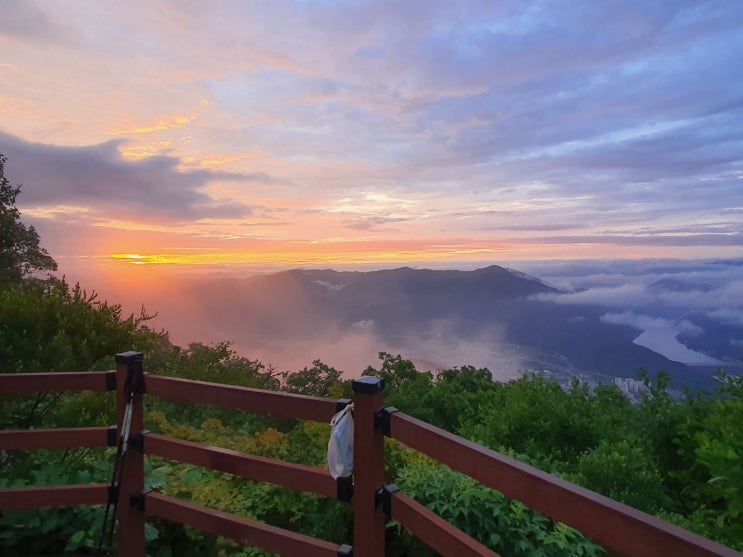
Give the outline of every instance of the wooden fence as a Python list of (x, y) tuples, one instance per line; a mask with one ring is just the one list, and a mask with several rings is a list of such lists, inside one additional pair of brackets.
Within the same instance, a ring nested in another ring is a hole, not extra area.
[[(127, 403), (132, 402), (130, 438), (132, 446), (122, 464), (118, 493), (112, 494), (107, 484), (0, 489), (0, 509), (82, 505), (106, 505), (111, 497), (118, 496), (118, 550), (120, 556), (145, 557), (144, 524), (148, 515), (186, 524), (200, 530), (283, 555), (380, 557), (384, 556), (385, 524), (393, 518), (442, 555), (460, 557), (497, 555), (395, 487), (384, 485), (384, 438), (385, 434), (519, 501), (553, 519), (572, 526), (618, 554), (630, 556), (733, 557), (739, 553), (656, 518), (463, 439), (384, 405), (384, 381), (367, 376), (353, 382), (354, 404), (354, 475), (350, 478), (333, 479), (326, 470), (256, 456), (149, 433), (144, 430), (142, 400), (145, 393), (176, 400), (215, 405), (275, 416), (326, 422), (349, 402), (144, 374), (142, 353), (128, 352), (116, 356), (117, 371), (68, 373), (0, 374), (0, 394), (93, 390), (117, 390), (117, 426), (42, 430), (0, 430), (1, 451), (116, 446), (124, 422)], [(353, 545), (339, 545), (145, 490), (144, 458), (147, 454), (351, 502), (354, 516)], [(131, 385), (135, 394), (127, 396)]]

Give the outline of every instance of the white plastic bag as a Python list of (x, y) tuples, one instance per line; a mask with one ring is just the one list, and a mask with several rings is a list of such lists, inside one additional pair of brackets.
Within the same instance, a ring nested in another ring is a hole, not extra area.
[(330, 422), (332, 428), (328, 445), (328, 451), (327, 456), (329, 472), (334, 479), (344, 476), (350, 475), (353, 471), (353, 451), (354, 429), (353, 417), (352, 412), (353, 408), (353, 404), (349, 404), (332, 418)]

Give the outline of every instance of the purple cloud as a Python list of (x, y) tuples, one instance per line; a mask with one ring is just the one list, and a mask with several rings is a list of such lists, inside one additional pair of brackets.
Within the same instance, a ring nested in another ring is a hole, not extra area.
[(217, 172), (209, 170), (179, 170), (180, 159), (168, 156), (156, 156), (136, 161), (123, 160), (118, 151), (122, 140), (113, 140), (97, 145), (82, 147), (63, 147), (26, 142), (0, 131), (0, 151), (8, 157), (7, 173), (15, 183), (23, 184), (22, 196), (18, 201), (27, 206), (53, 206), (63, 204), (95, 207), (96, 213), (114, 218), (123, 213), (147, 220), (163, 218), (173, 221), (190, 221), (205, 218), (236, 218), (248, 216), (252, 213), (252, 207), (230, 200), (219, 200), (202, 191), (210, 182), (217, 180), (241, 181), (247, 183), (268, 181), (268, 177), (262, 173), (248, 174)]

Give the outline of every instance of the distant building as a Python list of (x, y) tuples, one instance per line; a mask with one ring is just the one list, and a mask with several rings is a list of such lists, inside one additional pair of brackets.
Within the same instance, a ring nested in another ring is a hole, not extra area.
[(644, 382), (634, 379), (628, 378), (614, 377), (614, 383), (622, 393), (626, 395), (631, 400), (636, 401), (641, 394), (648, 391), (647, 387), (642, 383)]

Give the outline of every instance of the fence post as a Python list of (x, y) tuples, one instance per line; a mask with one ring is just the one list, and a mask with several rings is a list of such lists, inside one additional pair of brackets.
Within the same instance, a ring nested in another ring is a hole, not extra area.
[(130, 400), (128, 390), (134, 388), (129, 447), (121, 463), (119, 490), (118, 519), (119, 526), (118, 541), (118, 555), (129, 557), (145, 557), (145, 523), (143, 510), (131, 504), (131, 496), (141, 494), (144, 489), (144, 452), (137, 440), (142, 440), (143, 425), (143, 407), (142, 394), (144, 390), (143, 355), (137, 352), (127, 352), (116, 355), (117, 401), (117, 424), (119, 436), (123, 430), (124, 420), (127, 404)]
[(384, 437), (376, 419), (376, 412), (382, 409), (384, 397), (384, 379), (377, 377), (363, 377), (353, 381), (354, 405), (354, 486), (353, 496), (354, 530), (353, 552), (355, 557), (383, 557), (385, 550), (385, 517), (378, 493), (384, 486)]

